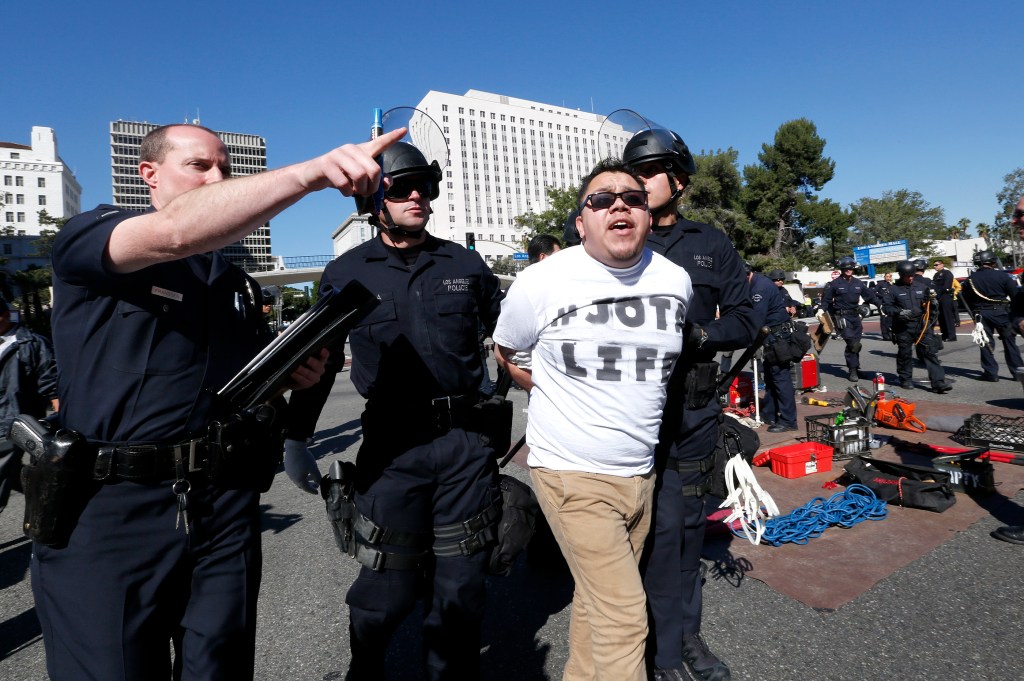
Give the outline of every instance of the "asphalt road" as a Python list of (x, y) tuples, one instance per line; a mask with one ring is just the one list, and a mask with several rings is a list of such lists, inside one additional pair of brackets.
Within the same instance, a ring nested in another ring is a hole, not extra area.
[[(998, 510), (923, 557), (885, 579), (836, 612), (818, 612), (776, 592), (760, 582), (711, 564), (705, 591), (704, 634), (710, 645), (731, 665), (734, 679), (788, 680), (961, 679), (1017, 680), (1023, 677), (1020, 634), (1024, 629), (1024, 548), (992, 539), (988, 533), (1000, 524), (1024, 524), (1024, 496)], [(320, 498), (299, 492), (282, 473), (263, 499), (265, 564), (259, 616), (257, 678), (264, 680), (296, 679), (341, 680), (347, 665), (347, 617), (343, 597), (356, 572), (356, 562), (340, 555), (329, 532)], [(572, 586), (567, 574), (538, 553), (522, 558), (511, 576), (491, 579), (481, 661), (485, 680), (559, 679), (566, 659), (566, 635)], [(0, 519), (0, 679), (46, 679), (43, 647), (29, 587), (30, 544), (21, 536), (22, 497), (16, 493)], [(978, 352), (966, 334), (940, 353), (955, 390), (942, 396), (918, 390), (913, 398), (1024, 409), (1024, 393), (1002, 365), (1003, 379), (997, 384), (977, 382)], [(343, 375), (322, 417), (315, 451), (324, 472), (332, 459), (354, 457), (359, 442), (361, 401)], [(397, 634), (389, 659), (389, 679), (421, 680), (416, 612)], [(877, 338), (876, 325), (869, 324), (862, 354), (863, 370), (894, 378), (894, 346)], [(822, 380), (836, 391), (847, 387), (842, 361), (842, 343), (833, 341), (823, 352)], [(522, 432), (526, 416), (517, 410), (516, 434)], [(525, 394), (513, 390), (510, 396), (525, 408)], [(395, 427), (401, 427), (401, 404), (395, 410)], [(916, 370), (920, 387), (926, 387), (924, 370)], [(845, 566), (836, 564), (835, 579), (842, 580)], [(524, 472), (513, 464), (508, 471), (524, 479)]]

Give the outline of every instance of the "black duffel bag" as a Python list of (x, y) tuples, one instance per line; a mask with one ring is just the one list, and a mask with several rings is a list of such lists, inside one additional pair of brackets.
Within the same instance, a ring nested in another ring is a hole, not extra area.
[(849, 461), (844, 467), (845, 471), (854, 481), (871, 489), (877, 497), (893, 505), (939, 512), (946, 510), (957, 501), (950, 483), (950, 473), (933, 468), (880, 460), (867, 456), (859, 456)]
[(760, 440), (756, 431), (730, 416), (722, 416), (719, 430), (719, 434), (714, 453), (715, 458), (709, 493), (724, 500), (727, 496), (727, 490), (725, 476), (726, 465), (733, 456), (739, 454), (750, 464), (760, 445)]

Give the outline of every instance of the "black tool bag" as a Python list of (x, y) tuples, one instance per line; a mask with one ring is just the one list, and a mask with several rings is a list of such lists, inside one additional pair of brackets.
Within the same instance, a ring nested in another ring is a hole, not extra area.
[(949, 473), (951, 477), (950, 482), (952, 489), (974, 496), (987, 496), (995, 492), (994, 467), (989, 461), (982, 461), (977, 458), (988, 450), (976, 450), (971, 452), (955, 455), (934, 457), (933, 462), (936, 469)]
[(715, 458), (711, 481), (710, 494), (722, 499), (726, 498), (727, 494), (725, 475), (725, 469), (729, 459), (738, 454), (742, 456), (749, 464), (760, 446), (760, 440), (756, 431), (732, 417), (725, 416), (721, 422), (718, 440), (714, 452)]
[(807, 331), (807, 325), (803, 322), (796, 322), (791, 324), (788, 330), (772, 334), (766, 341), (764, 347), (764, 360), (767, 365), (783, 365), (789, 363), (800, 362), (813, 343)]
[(528, 545), (536, 530), (540, 507), (532, 490), (529, 486), (515, 478), (507, 475), (501, 475), (499, 485), (502, 495), (502, 511), (497, 530), (497, 543), (491, 551), (488, 568), (489, 574), (505, 576), (509, 574), (520, 552)]
[(871, 489), (877, 497), (891, 504), (906, 507), (941, 512), (953, 505), (957, 501), (950, 482), (952, 476), (947, 472), (928, 467), (898, 463), (876, 459), (866, 456), (860, 456), (849, 461), (844, 468), (852, 480)]

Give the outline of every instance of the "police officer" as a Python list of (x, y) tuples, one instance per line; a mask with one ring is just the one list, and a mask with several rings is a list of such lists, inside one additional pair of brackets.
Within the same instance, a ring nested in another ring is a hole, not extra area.
[[(479, 627), (483, 615), (486, 551), (501, 509), (496, 482), (496, 453), (481, 430), (478, 389), (483, 373), (478, 336), (481, 325), (490, 335), (500, 313), (501, 285), (477, 253), (427, 233), (431, 200), (438, 197), (441, 169), (412, 145), (401, 141), (383, 153), (383, 169), (391, 181), (379, 211), (369, 218), (381, 231), (377, 237), (347, 252), (327, 266), (320, 285), (325, 292), (358, 280), (377, 296), (381, 303), (350, 332), (351, 379), (367, 403), (361, 420), (363, 439), (355, 463), (355, 557), (363, 566), (347, 594), (351, 658), (347, 680), (384, 679), (385, 653), (394, 630), (414, 608), (418, 595), (425, 593), (423, 633), (427, 677), (431, 679), (478, 679)], [(299, 488), (313, 492), (320, 471), (303, 441), (311, 432), (327, 396), (320, 390), (294, 392), (290, 405), (295, 416), (286, 444), (286, 466)], [(360, 202), (360, 211), (374, 213), (368, 201)]]
[(990, 340), (980, 348), (982, 374), (978, 378), (983, 381), (998, 382), (998, 365), (994, 356), (995, 334), (999, 336), (1003, 348), (1005, 360), (1012, 376), (1016, 379), (1016, 370), (1022, 366), (1021, 354), (1017, 347), (1015, 330), (1010, 322), (1009, 310), (1010, 302), (1018, 291), (1017, 283), (1008, 273), (996, 269), (997, 258), (991, 250), (984, 250), (975, 254), (974, 263), (978, 268), (969, 277), (963, 288), (963, 292), (971, 309), (976, 316), (975, 322), (982, 324)]
[(912, 351), (916, 351), (916, 355), (925, 365), (933, 391), (941, 394), (953, 389), (945, 381), (944, 371), (936, 355), (939, 342), (932, 331), (931, 323), (935, 310), (935, 292), (930, 282), (917, 280), (914, 262), (902, 260), (897, 267), (898, 279), (888, 291), (883, 301), (883, 308), (893, 319), (893, 332), (897, 345), (897, 371), (901, 389), (910, 390), (914, 388), (912, 377), (913, 368)]
[(764, 275), (750, 271), (748, 277), (756, 327), (767, 326), (770, 332), (764, 343), (764, 360), (766, 393), (762, 408), (765, 421), (770, 424), (767, 431), (771, 433), (797, 430), (795, 391), (791, 369), (792, 361), (779, 359), (771, 349), (774, 345), (788, 343), (792, 336), (794, 323), (788, 311), (783, 291)]
[(795, 317), (797, 312), (798, 302), (792, 298), (789, 292), (785, 287), (785, 274), (781, 269), (770, 270), (767, 276), (780, 291), (783, 297), (786, 310), (791, 317)]
[(827, 285), (823, 292), (822, 304), (832, 316), (846, 345), (844, 356), (849, 373), (848, 377), (851, 382), (856, 382), (859, 378), (859, 353), (862, 347), (861, 341), (863, 333), (862, 317), (860, 311), (861, 300), (870, 303), (877, 303), (878, 299), (869, 287), (852, 275), (857, 265), (853, 257), (845, 256), (840, 259), (838, 266), (841, 274)]
[(958, 316), (953, 298), (953, 282), (954, 278), (952, 272), (946, 269), (943, 261), (935, 260), (934, 265), (935, 273), (932, 282), (938, 296), (939, 316), (939, 326), (941, 333), (941, 340), (957, 342), (956, 327), (958, 323)]
[(676, 205), (696, 167), (687, 146), (676, 133), (658, 129), (636, 133), (623, 150), (623, 160), (643, 179), (654, 223), (647, 245), (689, 272), (694, 291), (686, 320), (686, 348), (672, 376), (657, 454), (660, 470), (656, 489), (654, 524), (645, 549), (644, 583), (648, 596), (652, 631), (648, 646), (656, 679), (683, 679), (683, 664), (698, 678), (710, 681), (730, 679), (729, 667), (711, 652), (701, 634), (702, 598), (699, 568), (706, 521), (705, 502), (722, 415), (715, 388), (718, 365), (714, 362), (715, 352), (749, 347), (756, 335), (743, 262), (724, 233), (710, 226), (681, 218)]
[(880, 319), (880, 332), (882, 340), (892, 340), (892, 317), (886, 314), (882, 306), (886, 294), (893, 284), (893, 272), (885, 272), (882, 280), (878, 281), (875, 287), (876, 303), (879, 309)]
[(915, 258), (913, 262), (915, 270), (915, 278), (920, 282), (931, 283), (932, 279), (924, 275), (927, 267), (927, 260), (924, 258)]
[[(158, 679), (172, 674), (171, 641), (175, 649), (173, 678), (253, 678), (257, 598), (261, 575), (259, 488), (270, 483), (280, 457), (280, 448), (263, 447), (267, 421), (242, 420), (234, 439), (209, 439), (211, 420), (228, 418), (214, 402), (215, 392), (262, 348), (259, 285), (215, 251), (240, 239), (306, 194), (333, 186), (345, 194), (373, 191), (381, 174), (373, 158), (403, 133), (403, 129), (358, 146), (344, 145), (316, 159), (231, 181), (228, 150), (214, 132), (196, 125), (170, 125), (153, 130), (141, 143), (139, 172), (150, 190), (153, 210), (140, 214), (106, 205), (74, 217), (60, 230), (53, 249), (54, 299), (52, 322), (59, 366), (60, 425), (88, 439), (74, 451), (82, 466), (71, 471), (81, 476), (64, 493), (89, 496), (64, 549), (35, 543), (31, 567), (36, 610), (42, 625), (49, 676), (54, 679)], [(323, 370), (322, 355), (293, 373), (293, 387), (311, 386)], [(229, 465), (222, 457), (231, 442), (244, 464)], [(217, 454), (226, 468), (219, 471), (212, 464)], [(240, 445), (246, 439), (258, 439), (257, 446)]]

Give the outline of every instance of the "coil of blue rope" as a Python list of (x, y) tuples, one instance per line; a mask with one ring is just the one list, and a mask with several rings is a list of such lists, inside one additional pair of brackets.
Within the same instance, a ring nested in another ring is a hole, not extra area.
[[(827, 500), (821, 497), (816, 497), (806, 504), (785, 515), (773, 517), (767, 520), (762, 540), (777, 547), (784, 543), (805, 544), (811, 539), (821, 535), (825, 530), (834, 525), (842, 527), (851, 527), (865, 520), (881, 520), (887, 517), (886, 501), (878, 499), (870, 489), (860, 484), (852, 484), (843, 491), (835, 494)], [(738, 531), (733, 530), (734, 535), (743, 536)]]

